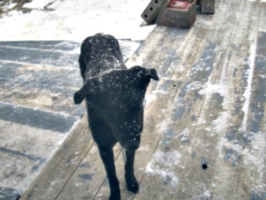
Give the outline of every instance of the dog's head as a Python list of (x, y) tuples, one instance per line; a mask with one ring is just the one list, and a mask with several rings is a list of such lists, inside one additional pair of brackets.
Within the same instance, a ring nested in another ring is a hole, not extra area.
[(139, 147), (140, 141), (140, 137), (143, 127), (143, 102), (148, 84), (152, 78), (158, 82), (159, 78), (155, 69), (148, 69), (138, 66), (136, 66), (129, 69), (121, 70), (114, 70), (104, 74), (99, 77), (88, 79), (81, 89), (74, 94), (74, 102), (79, 105), (86, 97), (87, 104), (96, 109), (99, 113), (110, 126), (112, 129), (114, 135), (123, 147), (129, 150), (135, 150)]

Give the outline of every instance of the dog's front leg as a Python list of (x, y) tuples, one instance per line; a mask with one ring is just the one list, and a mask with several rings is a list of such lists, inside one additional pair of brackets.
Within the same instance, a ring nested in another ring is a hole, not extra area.
[(114, 158), (113, 151), (111, 147), (99, 147), (99, 151), (103, 162), (106, 170), (109, 181), (110, 191), (110, 196), (109, 200), (119, 200), (121, 199), (120, 194), (119, 182), (117, 177), (116, 175), (116, 171), (114, 162)]
[(127, 151), (126, 149), (126, 155), (125, 172), (125, 176), (127, 187), (128, 190), (134, 193), (137, 193), (139, 190), (139, 185), (135, 177), (134, 172), (134, 165), (135, 151)]

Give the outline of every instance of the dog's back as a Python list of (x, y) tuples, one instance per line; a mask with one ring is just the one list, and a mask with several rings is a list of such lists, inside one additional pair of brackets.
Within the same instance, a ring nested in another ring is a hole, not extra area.
[(83, 42), (81, 46), (81, 53), (79, 59), (81, 74), (84, 80), (85, 80), (91, 77), (96, 76), (103, 72), (107, 70), (114, 69), (126, 69), (125, 65), (123, 64), (123, 60), (121, 52), (118, 41), (112, 36), (108, 35), (97, 34), (86, 38)]

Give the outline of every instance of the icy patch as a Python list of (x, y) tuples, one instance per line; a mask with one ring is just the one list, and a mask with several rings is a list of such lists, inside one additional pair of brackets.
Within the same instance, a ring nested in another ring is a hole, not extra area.
[(162, 177), (163, 182), (169, 182), (172, 188), (174, 188), (177, 186), (178, 182), (178, 178), (174, 171), (175, 167), (179, 164), (181, 158), (181, 154), (179, 152), (175, 151), (171, 152), (167, 152), (157, 151), (152, 157), (151, 161), (148, 164), (146, 168), (146, 172), (151, 174), (154, 175), (158, 175)]
[(145, 95), (144, 106), (145, 106), (151, 103), (152, 102), (156, 101), (157, 99), (157, 97), (153, 94), (149, 94), (151, 95)]
[[(204, 104), (210, 104), (208, 103), (212, 100), (212, 96), (215, 94), (219, 94), (221, 97), (225, 97), (223, 99), (222, 106), (225, 111), (221, 113), (220, 114), (218, 118), (212, 122), (211, 126), (205, 128), (207, 131), (215, 133), (220, 133), (220, 132), (225, 130), (227, 126), (229, 117), (231, 116), (230, 108), (230, 104), (231, 104), (233, 100), (230, 96), (229, 88), (228, 87), (225, 83), (225, 81), (223, 81), (218, 84), (212, 84), (211, 82), (212, 74), (211, 74), (208, 81), (204, 84), (203, 89), (199, 91), (200, 96), (201, 95), (205, 95), (205, 100)], [(207, 120), (206, 122), (204, 115), (199, 118), (198, 123), (199, 124), (206, 124)]]
[(168, 172), (166, 173), (174, 173), (173, 170), (174, 167), (179, 164), (180, 158), (181, 158), (181, 154), (180, 153), (176, 151), (170, 152), (165, 152), (158, 150), (153, 156), (150, 162), (148, 163), (146, 171), (148, 172), (157, 173), (157, 172), (160, 173), (165, 170)]
[(150, 150), (149, 146), (140, 146), (138, 149), (138, 151), (146, 152), (150, 151)]
[(197, 124), (199, 125), (202, 124), (206, 124), (207, 122), (207, 121), (204, 117), (200, 117), (198, 120)]
[(222, 112), (220, 116), (215, 120), (212, 123), (213, 128), (214, 132), (219, 133), (220, 133), (226, 130), (227, 128), (230, 124), (229, 120), (230, 116), (230, 113), (228, 112)]
[(214, 136), (218, 134), (221, 135), (225, 134), (227, 131), (228, 127), (232, 125), (229, 120), (230, 120), (231, 113), (227, 111), (223, 112), (221, 112), (219, 116), (214, 120), (211, 123), (211, 125), (205, 127), (205, 131), (206, 130), (210, 136)]
[(161, 94), (169, 94), (169, 92), (165, 90), (159, 89), (158, 90), (157, 88), (156, 93)]
[(190, 130), (187, 128), (186, 128), (182, 131), (181, 136), (181, 141), (184, 142), (188, 142), (190, 139)]
[(265, 167), (264, 162), (265, 148), (266, 142), (265, 137), (265, 133), (260, 132), (260, 133), (253, 135), (251, 132), (250, 134), (254, 136), (254, 137), (251, 143), (247, 148), (241, 144), (240, 143), (236, 143), (236, 141), (230, 141), (230, 142), (225, 139), (223, 140), (222, 141), (220, 149), (219, 158), (222, 159), (226, 156), (225, 152), (221, 149), (226, 149), (224, 150), (235, 152), (229, 157), (229, 161), (233, 162), (238, 165), (238, 163), (240, 157), (243, 161), (243, 165), (247, 167), (251, 167), (253, 171), (258, 173), (258, 175), (253, 181), (258, 184), (261, 184), (264, 180)]
[(248, 76), (247, 85), (246, 89), (243, 96), (244, 96), (246, 100), (245, 101), (242, 110), (244, 113), (244, 117), (242, 127), (242, 131), (245, 131), (247, 128), (247, 123), (249, 111), (249, 107), (251, 95), (252, 91), (251, 92), (252, 86), (252, 82), (254, 73), (255, 65), (256, 52), (257, 46), (257, 40), (256, 38), (253, 44), (251, 44), (250, 49), (249, 66), (250, 68)]
[(190, 140), (190, 132), (191, 132), (189, 128), (185, 128), (179, 135), (174, 137), (176, 140), (176, 138), (181, 137), (181, 141), (184, 142), (189, 142)]
[(75, 183), (75, 187), (82, 187), (84, 184), (80, 182), (79, 183)]
[[(233, 150), (244, 156), (246, 156), (246, 159), (244, 160), (244, 164), (250, 164), (259, 165), (263, 165), (263, 160), (259, 160), (258, 158), (258, 154), (262, 154), (263, 156), (264, 152), (263, 149), (265, 145), (265, 140), (264, 135), (265, 134), (261, 133), (254, 136), (254, 140), (252, 142), (252, 149), (243, 148), (243, 146), (239, 144), (234, 144), (230, 142), (226, 142), (225, 141), (224, 146)], [(251, 155), (253, 154), (256, 154), (256, 156)]]
[(186, 86), (187, 90), (192, 90), (192, 91), (201, 89), (203, 87), (202, 82), (198, 81), (197, 81), (195, 82), (194, 82), (188, 85), (187, 84), (187, 88)]
[(211, 83), (211, 80), (212, 74), (209, 78), (208, 82), (205, 83), (202, 90), (199, 91), (199, 94), (204, 95), (206, 95), (206, 100), (209, 100), (212, 95), (216, 93), (217, 93), (224, 97), (225, 96), (228, 94), (226, 86), (223, 84), (216, 85)]
[(207, 199), (211, 199), (211, 192), (210, 191), (205, 189), (204, 193), (200, 195), (193, 196), (191, 199), (192, 200), (196, 200), (203, 199), (201, 200), (205, 199), (203, 200)]
[(263, 79), (265, 79), (266, 77), (265, 75), (261, 74), (258, 75), (258, 76)]
[(168, 127), (171, 123), (173, 123), (170, 118), (165, 118), (167, 119), (164, 119), (161, 123), (156, 126), (156, 128), (157, 128), (159, 133), (165, 133), (167, 131)]
[(97, 145), (93, 145), (90, 150), (90, 153), (95, 154), (93, 153), (98, 153), (98, 149)]
[(177, 72), (184, 72), (186, 69), (187, 68), (183, 65), (174, 65), (174, 71)]

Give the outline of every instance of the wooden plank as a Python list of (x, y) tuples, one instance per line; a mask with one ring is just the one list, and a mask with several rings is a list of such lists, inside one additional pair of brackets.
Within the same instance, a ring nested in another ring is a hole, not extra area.
[(251, 100), (250, 98), (249, 117), (247, 127), (247, 131), (251, 138), (249, 152), (251, 153), (247, 156), (246, 162), (251, 164), (251, 178), (252, 189), (250, 197), (252, 199), (266, 199), (266, 169), (265, 171), (266, 158), (265, 153), (266, 155), (266, 117), (265, 113), (266, 109), (266, 71), (266, 32), (258, 32), (257, 46), (256, 53), (257, 53), (254, 65), (254, 74), (252, 84), (253, 82)]
[[(232, 191), (228, 189), (236, 188), (240, 190), (246, 185), (248, 189), (248, 184), (249, 170), (242, 169), (240, 173), (240, 167), (235, 171), (238, 179), (230, 180), (229, 185), (226, 179), (222, 175), (218, 178), (221, 182), (215, 184), (213, 180), (220, 171), (225, 177), (229, 172), (228, 181), (230, 178), (232, 166), (225, 167), (218, 162), (219, 148), (220, 144), (225, 139), (223, 138), (230, 129), (237, 129), (242, 123), (241, 119), (242, 115), (238, 111), (243, 103), (239, 100), (239, 96), (243, 95), (244, 89), (240, 88), (246, 79), (245, 77), (245, 65), (241, 64), (246, 60), (241, 60), (242, 56), (249, 50), (249, 46), (245, 44), (246, 35), (233, 29), (225, 29), (220, 33), (224, 34), (224, 37), (221, 36), (214, 39), (214, 43), (221, 44), (216, 56), (220, 59), (217, 55), (221, 54), (222, 62), (216, 62), (208, 84), (206, 98), (200, 116), (198, 123), (194, 131), (191, 143), (192, 150), (196, 153), (191, 157), (187, 156), (186, 165), (187, 167), (180, 172), (180, 181), (175, 198), (187, 199), (192, 198), (223, 198), (228, 199), (232, 198)], [(242, 31), (246, 31), (245, 27), (249, 26), (250, 22), (244, 20), (237, 28)], [(216, 184), (220, 189), (222, 184), (225, 188), (213, 195), (212, 191)], [(243, 184), (235, 184), (234, 180), (242, 180)], [(206, 164), (207, 170), (199, 169), (203, 164)], [(246, 195), (245, 191), (238, 191), (238, 195)], [(232, 18), (229, 14), (230, 19), (239, 23), (239, 20)], [(240, 71), (240, 77), (236, 76), (236, 70)], [(234, 34), (240, 33), (236, 39)], [(239, 67), (234, 65), (240, 61)], [(242, 4), (243, 8), (250, 8)], [(218, 64), (224, 67), (219, 69)], [(230, 32), (229, 36), (225, 31)]]
[(150, 60), (151, 57), (153, 57), (153, 51), (159, 48), (164, 39), (164, 35), (163, 33), (167, 32), (169, 29), (166, 27), (164, 27), (156, 26), (152, 32), (149, 35), (142, 43), (136, 51), (133, 56), (128, 59), (126, 63), (127, 67), (131, 67), (135, 65), (141, 65), (141, 66), (149, 60)]
[(233, 38), (234, 42), (234, 46), (230, 46), (230, 54), (232, 55), (229, 61), (230, 66), (235, 66), (235, 72), (231, 72), (233, 76), (231, 84), (234, 89), (231, 93), (235, 102), (233, 108), (235, 107), (235, 112), (231, 112), (231, 124), (224, 138), (219, 145), (219, 153), (215, 168), (215, 173), (213, 183), (214, 186), (212, 196), (217, 198), (232, 199), (248, 199), (251, 191), (250, 179), (251, 173), (251, 163), (246, 162), (248, 161), (250, 154), (250, 145), (247, 138), (248, 132), (245, 127), (247, 113), (246, 106), (249, 106), (249, 97), (247, 96), (246, 91), (251, 91), (253, 86), (250, 81), (250, 76), (252, 79), (253, 73), (252, 59), (254, 61), (255, 51), (253, 47), (256, 45), (257, 26), (258, 26), (257, 22), (259, 5), (255, 2), (243, 2), (242, 7), (242, 13), (249, 13), (249, 17), (247, 18), (240, 16), (242, 20), (239, 27), (233, 31), (239, 35), (237, 38)]
[[(101, 159), (99, 154), (97, 145), (94, 143), (92, 147), (88, 152), (71, 177), (61, 192), (57, 199), (60, 200), (86, 199), (93, 199), (98, 192), (102, 185), (108, 185), (108, 182), (106, 178), (106, 173)], [(116, 159), (121, 152), (121, 148), (118, 144), (114, 148), (114, 155)], [(106, 192), (106, 199), (109, 194), (108, 187)]]
[(208, 14), (214, 14), (215, 12), (215, 0), (200, 0), (201, 9), (201, 13)]
[(259, 24), (258, 31), (262, 32), (266, 32), (266, 3), (265, 1), (261, 1), (260, 6), (261, 9), (260, 10)]
[(30, 186), (29, 189), (24, 192), (20, 199), (55, 199), (71, 176), (73, 172), (81, 161), (86, 153), (90, 148), (92, 144), (92, 140), (90, 134), (87, 130), (87, 118), (88, 117), (84, 116), (71, 133), (68, 137), (64, 143), (64, 145), (60, 147), (53, 157), (49, 160), (47, 164), (39, 175)]
[[(152, 160), (148, 164), (145, 173), (144, 177), (141, 182), (141, 186), (142, 190), (135, 197), (135, 199), (145, 199), (145, 196), (148, 192), (151, 197), (156, 199), (161, 198), (169, 199), (173, 193), (171, 190), (176, 183), (178, 178), (173, 174), (169, 172), (169, 167), (164, 165), (167, 160), (163, 160), (164, 158), (168, 158), (172, 156), (177, 157), (180, 155), (176, 150), (178, 149), (178, 145), (171, 149), (169, 148), (168, 144), (173, 136), (174, 132), (170, 127), (173, 127), (177, 122), (177, 118), (183, 115), (184, 109), (184, 105), (182, 101), (178, 101), (179, 97), (184, 98), (188, 90), (187, 86), (188, 86), (191, 80), (187, 75), (187, 73), (191, 68), (195, 61), (198, 56), (198, 52), (196, 51), (191, 52), (191, 48), (196, 50), (195, 46), (197, 47), (196, 43), (200, 43), (204, 42), (199, 39), (195, 39), (190, 32), (181, 40), (176, 37), (177, 43), (179, 40), (179, 45), (172, 45), (172, 52), (174, 49), (174, 53), (171, 58), (171, 63), (167, 70), (164, 74), (169, 78), (173, 77), (174, 78), (169, 80), (174, 80), (179, 84), (176, 84), (176, 89), (177, 89), (175, 97), (172, 101), (172, 105), (170, 105), (164, 117), (165, 118), (164, 129), (158, 130), (161, 132), (162, 136), (160, 140), (158, 149), (153, 155)], [(200, 33), (201, 29), (196, 29), (195, 34)], [(189, 119), (184, 118), (183, 124)], [(161, 165), (159, 162), (160, 158), (162, 161)], [(169, 190), (165, 189), (169, 186)], [(175, 30), (180, 31), (180, 28)], [(184, 47), (183, 51), (181, 47)], [(167, 35), (164, 37), (168, 37)]]
[[(198, 74), (197, 78), (198, 77), (201, 78), (205, 75), (203, 74)], [(221, 70), (220, 69), (218, 74), (220, 74), (224, 71)], [(214, 102), (218, 100), (216, 99), (215, 98), (218, 98), (216, 97), (215, 97), (213, 100)], [(160, 183), (156, 182), (155, 185), (159, 184), (160, 186)], [(200, 166), (200, 165), (202, 161), (200, 161), (198, 166)], [(190, 183), (192, 181), (188, 180), (186, 181)], [(149, 189), (149, 193), (151, 193), (152, 187), (150, 191)], [(160, 195), (162, 193), (160, 189)], [(164, 195), (163, 193), (164, 198), (168, 198), (164, 196)], [(220, 56), (217, 57), (219, 58), (218, 61), (220, 58)], [(211, 142), (213, 140), (210, 140), (210, 144)], [(173, 146), (177, 146), (179, 145), (175, 145)], [(220, 82), (220, 80), (217, 81)], [(218, 33), (217, 31), (216, 34)], [(148, 181), (151, 182), (153, 181)], [(219, 31), (221, 31), (220, 29)], [(196, 78), (195, 80), (197, 80)], [(154, 190), (156, 190), (155, 188)], [(168, 193), (167, 191), (166, 193)], [(221, 54), (222, 56), (222, 53)], [(218, 102), (219, 104), (219, 101)]]
[[(174, 121), (167, 127), (163, 137), (162, 138), (153, 159), (156, 161), (162, 157), (168, 158), (172, 155), (177, 158), (182, 155), (181, 151), (190, 151), (189, 147), (186, 140), (186, 135), (190, 131), (187, 128), (190, 123), (193, 129), (194, 119), (201, 108), (202, 100), (198, 95), (197, 99), (197, 85), (199, 80), (205, 81), (207, 81), (208, 73), (204, 70), (198, 73), (197, 73), (195, 68), (193, 72), (192, 66), (196, 67), (196, 65), (202, 57), (202, 52), (206, 43), (205, 37), (206, 31), (205, 27), (201, 28), (195, 24), (181, 45), (176, 52), (176, 57), (180, 57), (180, 61), (172, 62), (178, 66), (175, 68), (171, 68), (171, 72), (166, 74), (178, 80), (182, 83), (179, 87), (179, 91), (173, 104), (172, 112), (169, 113), (167, 117)], [(147, 173), (141, 183), (145, 187), (145, 191), (148, 192), (151, 197), (160, 198), (171, 199), (175, 190), (176, 185), (178, 181), (178, 171), (174, 168), (180, 168), (184, 167), (183, 165), (179, 166), (169, 166), (157, 163), (157, 166), (161, 171), (156, 170), (154, 175)], [(145, 192), (141, 193), (134, 199), (144, 199), (146, 194)], [(178, 125), (179, 130), (175, 130), (174, 127)], [(151, 161), (150, 165), (154, 165), (154, 161)], [(162, 174), (156, 174), (156, 171)], [(179, 140), (182, 138), (183, 142)], [(195, 37), (196, 34), (199, 37)], [(169, 168), (171, 169), (169, 174)]]
[[(203, 99), (197, 93), (199, 89), (198, 84), (202, 84), (197, 80), (202, 78), (202, 81), (206, 81), (202, 75), (202, 72), (198, 72), (186, 78), (188, 79), (184, 82), (179, 89), (180, 90), (178, 94), (173, 102), (172, 113), (169, 113), (168, 117), (174, 122), (169, 124), (162, 138), (154, 156), (150, 163), (155, 169), (159, 168), (161, 172), (160, 177), (156, 173), (149, 176), (145, 176), (146, 180), (146, 187), (149, 187), (148, 191), (156, 196), (162, 198), (171, 199), (177, 185), (179, 181), (178, 173), (184, 166), (181, 160), (186, 153), (191, 151), (189, 143), (189, 135), (191, 131), (190, 128), (193, 130), (194, 123), (197, 116), (201, 109)], [(153, 164), (154, 159), (157, 163), (158, 157), (168, 158), (164, 163), (161, 167), (159, 163)], [(207, 77), (209, 74), (205, 72)], [(155, 186), (150, 183), (155, 183)], [(174, 161), (170, 162), (172, 158)], [(139, 199), (144, 198), (140, 196)], [(160, 192), (158, 195), (158, 189)], [(155, 172), (158, 170), (154, 170)]]
[[(206, 171), (204, 177), (201, 177), (203, 173), (193, 174), (194, 169), (187, 173), (189, 180), (193, 182), (195, 186), (192, 187), (184, 184), (184, 189), (178, 188), (180, 196), (182, 194), (182, 198), (191, 198), (203, 196), (206, 198), (220, 198), (231, 199), (233, 193), (230, 189), (238, 190), (237, 195), (247, 195), (249, 182), (249, 169), (241, 167), (234, 169), (230, 164), (228, 167), (224, 167), (216, 158), (219, 148), (217, 149), (225, 139), (223, 138), (230, 129), (235, 130), (241, 127), (243, 116), (238, 111), (244, 103), (238, 100), (244, 94), (244, 88), (240, 88), (247, 79), (244, 73), (246, 70), (245, 61), (242, 57), (249, 51), (249, 43), (245, 42), (246, 39), (249, 34), (246, 28), (250, 26), (254, 22), (247, 21), (243, 18), (240, 19), (244, 21), (237, 28), (241, 31), (231, 29), (232, 33), (229, 33), (233, 36), (224, 39), (229, 39), (229, 44), (234, 44), (229, 46), (220, 45), (224, 48), (229, 49), (225, 57), (227, 63), (221, 71), (220, 79), (217, 73), (215, 79), (211, 77), (210, 82), (210, 86), (215, 87), (216, 85), (216, 90), (221, 90), (221, 92), (217, 91), (212, 94), (210, 99), (214, 101), (217, 94), (223, 106), (222, 110), (216, 116), (212, 112), (216, 110), (219, 112), (218, 106), (219, 104), (219, 100), (216, 104), (216, 109), (208, 105), (204, 106), (202, 110), (201, 115), (205, 122), (203, 126), (197, 126), (194, 135), (198, 138), (205, 142), (194, 149), (203, 157), (197, 161), (198, 165), (203, 162), (209, 162), (210, 167)], [(219, 185), (219, 188), (226, 187), (220, 190), (220, 192), (212, 194), (212, 188)], [(216, 177), (216, 173), (220, 175), (218, 179), (222, 181), (212, 185), (213, 177)], [(222, 129), (220, 129), (218, 124), (214, 124), (225, 119)], [(242, 4), (242, 9), (249, 9), (249, 3), (246, 4)], [(217, 134), (211, 134), (211, 131), (217, 131)], [(229, 148), (227, 156), (232, 156), (228, 153), (232, 151)], [(235, 32), (235, 34), (239, 34), (237, 38), (232, 34)], [(190, 174), (196, 175), (196, 177), (191, 178)], [(238, 22), (240, 21), (234, 18), (231, 20)], [(221, 97), (220, 93), (228, 94)], [(237, 184), (237, 181), (242, 181), (242, 184)], [(190, 165), (191, 161), (187, 160), (187, 164)], [(214, 119), (208, 118), (208, 115), (215, 118)], [(233, 174), (234, 176), (234, 180), (230, 180)], [(229, 183), (224, 177), (228, 177)], [(247, 191), (242, 190), (244, 186)], [(207, 95), (205, 102), (208, 102)], [(218, 127), (216, 130), (211, 127)], [(238, 72), (241, 76), (236, 76)], [(247, 34), (242, 33), (247, 31)], [(229, 172), (234, 171), (234, 174)], [(231, 37), (233, 41), (230, 41)], [(250, 29), (257, 30), (252, 28)]]
[[(145, 171), (145, 167), (149, 161), (153, 153), (153, 149), (157, 146), (157, 142), (160, 137), (156, 136), (161, 134), (162, 129), (157, 130), (156, 127), (164, 127), (166, 123), (171, 123), (167, 118), (168, 113), (172, 111), (167, 107), (171, 106), (171, 102), (176, 92), (170, 92), (171, 95), (169, 97), (169, 91), (171, 91), (171, 88), (177, 89), (180, 83), (177, 81), (169, 79), (165, 79), (166, 82), (164, 83), (153, 92), (155, 93), (167, 93), (167, 99), (160, 97), (160, 104), (148, 105), (148, 108), (150, 105), (153, 111), (149, 112), (149, 107), (146, 112), (151, 114), (146, 114), (145, 121), (150, 130), (146, 133), (145, 129), (142, 136), (142, 144), (144, 150), (151, 149), (151, 152), (145, 152), (145, 158), (143, 154), (141, 154), (143, 159), (138, 163), (138, 160), (136, 160), (136, 168), (142, 169), (136, 177), (141, 177), (137, 180), (140, 180), (146, 170)], [(168, 70), (175, 54), (175, 50), (182, 42), (188, 31), (179, 29), (169, 29), (169, 32), (163, 32), (164, 41), (160, 45), (159, 50), (155, 49), (153, 53), (153, 57), (146, 61), (151, 67), (155, 67), (161, 76), (166, 77), (162, 75), (164, 75)], [(153, 116), (153, 113), (158, 113), (158, 108), (162, 108), (163, 113), (158, 116)], [(141, 183), (141, 191), (143, 191), (142, 185), (146, 185)], [(163, 55), (162, 52), (166, 52)], [(167, 87), (163, 85), (167, 84)], [(162, 119), (167, 119), (163, 121)], [(159, 94), (164, 95), (166, 94)]]

